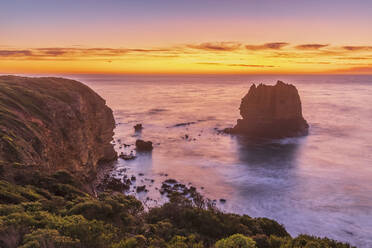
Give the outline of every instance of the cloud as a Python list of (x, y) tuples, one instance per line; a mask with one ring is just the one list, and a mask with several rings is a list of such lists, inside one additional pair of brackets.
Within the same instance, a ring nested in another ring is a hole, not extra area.
[(296, 61), (293, 63), (302, 64), (321, 64), (325, 65), (332, 64), (331, 62), (320, 61), (318, 62), (304, 61), (300, 61), (296, 62)]
[(237, 42), (205, 42), (207, 43), (195, 44), (187, 44), (186, 47), (194, 49), (204, 50), (211, 51), (233, 51), (237, 50), (241, 48), (242, 44)]
[(155, 52), (169, 52), (174, 50), (170, 49), (127, 49), (128, 52), (145, 52), (143, 53), (150, 52), (148, 53)]
[(33, 53), (29, 50), (0, 50), (0, 57), (12, 57), (27, 56), (31, 56), (32, 54)]
[(349, 57), (343, 56), (341, 57), (335, 57), (335, 59), (344, 60), (371, 60), (372, 58), (372, 56), (365, 56)]
[(301, 44), (303, 45), (299, 45), (295, 46), (296, 49), (303, 50), (316, 50), (329, 46), (328, 44)]
[[(218, 56), (223, 55), (223, 52), (234, 53), (234, 56), (240, 56), (241, 61), (246, 61), (247, 56), (261, 56), (262, 59), (284, 59), (287, 61), (293, 59), (313, 62), (311, 61), (315, 58), (326, 61), (330, 59), (341, 60), (372, 60), (372, 46), (334, 46), (326, 44), (316, 43), (308, 43), (289, 46), (290, 44), (286, 42), (274, 42), (255, 45), (247, 45), (237, 42), (221, 41), (223, 42), (207, 42), (195, 44), (181, 44), (172, 46), (160, 47), (151, 47), (147, 48), (143, 47), (133, 48), (92, 47), (92, 48), (74, 45), (69, 47), (58, 47), (20, 48), (18, 49), (4, 46), (0, 47), (0, 59), (7, 60), (32, 60), (75, 61), (79, 60), (90, 61), (114, 61), (131, 58), (129, 59), (182, 58), (184, 57), (197, 59), (201, 57), (201, 53), (209, 55), (211, 61), (215, 60)], [(247, 67), (269, 67), (271, 66), (244, 64), (224, 64), (224, 66)], [(245, 49), (252, 51), (258, 51), (257, 54), (248, 54)], [(203, 60), (210, 60), (204, 57)], [(258, 54), (261, 50), (263, 54)]]
[(37, 48), (22, 50), (15, 49), (13, 50), (0, 50), (0, 58), (5, 57), (8, 59), (18, 59), (41, 60), (55, 59), (58, 60), (67, 60), (84, 59), (86, 60), (95, 57), (109, 58), (114, 57), (122, 56), (128, 54), (145, 54), (149, 56), (153, 56), (176, 57), (177, 55), (171, 53), (176, 53), (180, 52), (175, 48), (153, 49), (137, 49), (115, 48), (102, 48), (98, 47), (94, 48), (88, 48), (78, 47), (59, 47)]
[(334, 50), (330, 50), (326, 49), (328, 50), (310, 50), (305, 52), (297, 51), (287, 51), (289, 50), (283, 51), (274, 51), (269, 54), (267, 54), (263, 57), (269, 58), (273, 58), (292, 59), (303, 59), (324, 58), (329, 58), (337, 56), (347, 56), (346, 52), (338, 49)]
[(79, 48), (73, 47), (61, 48), (57, 47), (55, 48), (37, 48), (25, 50), (0, 50), (0, 57), (13, 57), (17, 58), (21, 57), (25, 57), (29, 59), (58, 58), (62, 57), (65, 58), (71, 57), (98, 56), (119, 56), (129, 52), (129, 49), (101, 48)]
[(274, 42), (272, 43), (266, 43), (262, 45), (247, 45), (244, 47), (248, 50), (254, 50), (252, 51), (261, 50), (279, 50), (283, 48), (284, 47), (289, 45), (289, 43), (285, 42)]
[(263, 65), (247, 64), (228, 64), (228, 66), (241, 67), (248, 67), (263, 68), (270, 68), (275, 67), (277, 66), (271, 65)]
[(224, 63), (208, 62), (201, 62), (196, 64), (207, 65), (223, 66), (238, 67), (245, 67), (262, 68), (270, 68), (275, 67), (277, 66), (271, 65), (264, 65), (248, 64), (230, 64)]
[(372, 46), (343, 46), (342, 48), (345, 50), (350, 51), (372, 51)]

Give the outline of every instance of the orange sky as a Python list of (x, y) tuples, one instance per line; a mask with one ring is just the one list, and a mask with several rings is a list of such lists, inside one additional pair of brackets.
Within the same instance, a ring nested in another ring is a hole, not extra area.
[(5, 1), (0, 11), (0, 73), (204, 73), (219, 73), (244, 74), (248, 73), (295, 74), (325, 73), (372, 74), (372, 41), (371, 18), (372, 4), (361, 1), (316, 1), (280, 1), (267, 0), (259, 1), (221, 0), (218, 5), (208, 0), (202, 3), (193, 0), (176, 2), (166, 0), (160, 4), (158, 1), (109, 1), (105, 4), (99, 1), (69, 1), (56, 2), (36, 0), (32, 4), (28, 1)]

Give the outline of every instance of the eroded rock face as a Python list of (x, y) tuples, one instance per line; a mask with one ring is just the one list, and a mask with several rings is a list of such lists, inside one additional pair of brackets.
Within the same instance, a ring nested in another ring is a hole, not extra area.
[(306, 135), (309, 127), (302, 115), (302, 110), (300, 98), (297, 90), (295, 86), (278, 81), (275, 86), (270, 86), (261, 84), (257, 86), (254, 83), (247, 94), (242, 100), (240, 107), (240, 113), (243, 119), (239, 119), (234, 127), (225, 131), (232, 133), (243, 134), (251, 137), (260, 138), (278, 138), (299, 136)]
[(41, 166), (47, 170), (54, 171), (62, 168), (74, 172), (87, 174), (95, 171), (97, 166), (101, 162), (116, 159), (116, 154), (111, 143), (115, 124), (112, 111), (101, 97), (88, 87), (79, 82), (61, 78), (33, 78), (10, 76), (0, 76), (0, 161)]

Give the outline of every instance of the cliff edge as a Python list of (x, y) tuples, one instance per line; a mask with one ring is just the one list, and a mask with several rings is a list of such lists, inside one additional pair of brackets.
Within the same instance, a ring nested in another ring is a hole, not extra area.
[(54, 171), (58, 169), (65, 169), (71, 172), (81, 173), (86, 175), (95, 171), (98, 164), (104, 161), (109, 161), (116, 158), (116, 154), (111, 143), (115, 124), (112, 111), (101, 97), (88, 87), (77, 81), (60, 78), (45, 77), (41, 78), (35, 78), (12, 76), (0, 76), (0, 161), (8, 163), (36, 166), (46, 171)]
[(275, 86), (270, 86), (261, 84), (257, 86), (254, 84), (250, 87), (249, 91), (244, 97), (241, 102), (240, 109), (240, 113), (243, 119), (238, 119), (236, 125), (230, 129), (226, 129), (227, 133), (242, 134), (250, 137), (259, 138), (278, 138), (302, 136), (307, 134), (309, 126), (302, 115), (302, 109), (300, 97), (295, 86), (278, 81)]

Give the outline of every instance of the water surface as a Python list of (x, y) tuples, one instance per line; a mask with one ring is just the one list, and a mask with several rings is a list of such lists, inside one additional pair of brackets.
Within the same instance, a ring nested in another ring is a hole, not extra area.
[[(149, 192), (138, 195), (149, 207), (165, 200), (156, 190), (166, 178), (174, 178), (185, 184), (192, 184), (209, 199), (216, 199), (218, 207), (225, 211), (271, 218), (283, 224), (292, 235), (303, 233), (328, 237), (349, 242), (360, 247), (372, 247), (372, 77), (364, 76), (132, 76), (88, 75), (76, 77), (99, 93), (113, 110), (117, 124), (115, 139), (127, 144), (133, 144), (138, 137), (155, 143), (153, 153), (138, 154), (137, 160), (129, 161), (119, 160), (115, 167), (114, 176), (121, 177), (123, 168), (127, 169), (127, 174), (137, 176), (136, 185), (147, 185)], [(295, 84), (301, 96), (304, 116), (310, 124), (310, 133), (307, 137), (278, 140), (259, 144), (250, 142), (242, 137), (218, 134), (217, 129), (233, 126), (239, 116), (238, 108), (242, 97), (246, 94), (252, 82), (274, 84), (278, 79)], [(133, 127), (137, 122), (145, 125), (142, 133), (135, 134)], [(135, 147), (123, 148), (116, 144), (117, 151), (128, 153)], [(221, 198), (228, 200), (224, 204), (217, 202)], [(190, 125), (176, 125), (190, 122)]]

